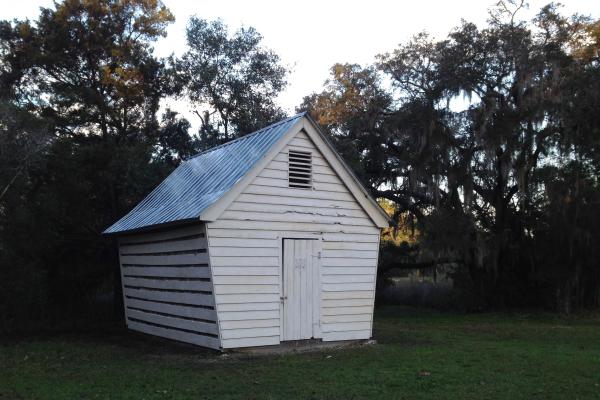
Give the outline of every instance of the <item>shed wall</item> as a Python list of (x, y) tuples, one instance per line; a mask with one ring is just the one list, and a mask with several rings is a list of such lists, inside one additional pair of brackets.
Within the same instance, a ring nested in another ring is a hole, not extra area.
[[(260, 173), (216, 221), (206, 223), (217, 310), (220, 324), (222, 347), (227, 348), (278, 344), (280, 340), (280, 282), (282, 237), (320, 237), (322, 241), (320, 319), (323, 340), (367, 339), (371, 337), (372, 321), (379, 236), (380, 232), (306, 134), (300, 131), (291, 141)], [(313, 189), (288, 188), (288, 153), (289, 149), (313, 152)]]
[(176, 228), (157, 233), (146, 233), (126, 236), (119, 238), (119, 249), (126, 321), (129, 328), (138, 331), (171, 339), (217, 349), (220, 345), (212, 281), (208, 261), (207, 245), (204, 223), (191, 226)]

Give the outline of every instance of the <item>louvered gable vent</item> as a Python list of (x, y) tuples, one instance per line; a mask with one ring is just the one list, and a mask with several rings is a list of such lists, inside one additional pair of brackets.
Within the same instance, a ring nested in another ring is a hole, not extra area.
[(312, 188), (312, 155), (310, 152), (306, 152), (293, 150), (289, 150), (288, 161), (288, 175), (289, 187), (294, 188), (301, 188), (308, 189)]

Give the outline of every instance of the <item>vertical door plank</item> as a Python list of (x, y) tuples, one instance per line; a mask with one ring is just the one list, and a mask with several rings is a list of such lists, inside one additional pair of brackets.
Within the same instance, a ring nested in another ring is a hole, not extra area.
[(313, 274), (311, 278), (312, 288), (312, 297), (312, 334), (314, 338), (322, 338), (320, 327), (321, 313), (320, 303), (321, 291), (321, 260), (322, 242), (316, 239), (313, 243), (313, 249), (312, 256), (313, 263), (312, 268)]

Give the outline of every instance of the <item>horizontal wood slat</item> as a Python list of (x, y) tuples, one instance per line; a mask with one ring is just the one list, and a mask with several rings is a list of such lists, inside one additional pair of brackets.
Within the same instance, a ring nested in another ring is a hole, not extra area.
[(321, 328), (323, 333), (336, 332), (357, 331), (361, 330), (366, 331), (371, 329), (371, 321), (361, 321), (359, 322), (335, 323), (322, 323)]
[(364, 211), (355, 209), (345, 209), (340, 207), (332, 208), (327, 208), (304, 205), (289, 205), (269, 204), (235, 201), (228, 209), (228, 211), (257, 212), (277, 214), (292, 215), (298, 214), (334, 217), (353, 217), (365, 219), (369, 218)]
[(292, 212), (277, 213), (272, 211), (270, 212), (231, 211), (224, 212), (221, 217), (224, 220), (249, 221), (272, 222), (299, 223), (308, 223), (325, 224), (327, 223), (354, 226), (360, 226), (371, 227), (372, 225), (369, 219), (356, 217), (330, 216), (320, 214), (316, 208), (311, 212), (307, 211), (298, 213)]
[(320, 281), (324, 284), (329, 284), (350, 283), (371, 283), (371, 286), (375, 281), (375, 277), (370, 274), (368, 275), (323, 275)]
[(216, 285), (215, 293), (218, 295), (227, 294), (279, 294), (279, 285), (255, 285), (247, 284), (245, 285)]
[(321, 294), (323, 300), (336, 300), (341, 299), (339, 300), (358, 299), (365, 299), (372, 300), (374, 296), (373, 288), (371, 284), (371, 288), (367, 290), (349, 290), (341, 292), (333, 291), (329, 292), (325, 291)]
[(208, 264), (208, 257), (207, 253), (195, 253), (193, 254), (160, 255), (146, 255), (140, 256), (122, 255), (120, 258), (122, 264), (137, 265), (189, 265)]
[(128, 328), (148, 334), (162, 337), (182, 342), (189, 343), (214, 349), (218, 349), (220, 341), (216, 338), (165, 328), (145, 324), (133, 321), (128, 321), (127, 324)]
[(238, 329), (259, 328), (279, 328), (279, 316), (273, 319), (268, 319), (250, 320), (252, 319), (245, 320), (223, 321), (220, 322), (220, 327), (223, 331), (228, 330)]
[(245, 267), (223, 266), (222, 267), (214, 268), (213, 271), (214, 276), (237, 276), (241, 275), (252, 276), (279, 276), (279, 270), (277, 266), (267, 267), (257, 267), (253, 266)]
[(321, 209), (346, 209), (361, 210), (355, 202), (351, 200), (343, 201), (339, 200), (324, 199), (305, 197), (301, 197), (290, 195), (271, 195), (247, 193), (243, 193), (238, 197), (236, 201), (247, 203), (266, 204), (283, 205), (311, 207), (317, 207)]
[(378, 242), (358, 242), (348, 240), (350, 241), (323, 241), (323, 250), (338, 250), (369, 251), (373, 251), (378, 252)]
[(213, 309), (209, 309), (203, 308), (169, 304), (153, 302), (153, 301), (140, 300), (126, 297), (125, 300), (125, 305), (128, 307), (132, 307), (151, 311), (160, 312), (188, 318), (195, 318), (216, 321), (217, 319), (216, 311)]
[(377, 258), (332, 258), (325, 256), (323, 258), (323, 265), (325, 268), (330, 267), (350, 267), (352, 268), (357, 267), (361, 268), (377, 267)]
[(379, 243), (379, 232), (370, 233), (366, 234), (361, 234), (329, 232), (323, 232), (323, 241), (337, 241), (335, 242), (343, 241), (351, 243)]
[(218, 308), (220, 313), (227, 312), (239, 312), (262, 311), (279, 311), (279, 301), (275, 302), (259, 303), (243, 303), (219, 304)]
[(278, 294), (221, 294), (216, 297), (218, 304), (237, 303), (278, 303), (280, 300)]
[(119, 238), (119, 243), (124, 244), (159, 241), (169, 240), (196, 235), (204, 235), (204, 230), (203, 225), (199, 224), (184, 227), (171, 229), (160, 232), (152, 232), (121, 236)]
[(238, 275), (233, 276), (215, 276), (213, 279), (215, 285), (279, 285), (279, 276), (256, 276)]
[(212, 285), (210, 282), (191, 280), (162, 279), (162, 280), (139, 278), (133, 278), (125, 276), (123, 279), (123, 284), (128, 286), (153, 288), (160, 289), (180, 290), (203, 291), (212, 292)]
[(367, 283), (325, 283), (321, 286), (324, 292), (338, 292), (359, 291), (371, 291), (375, 288), (372, 282)]
[(374, 276), (375, 272), (375, 267), (350, 267), (351, 269), (349, 271), (349, 267), (344, 267), (336, 266), (338, 267), (327, 266), (323, 266), (322, 271), (322, 275), (370, 275)]
[(279, 310), (250, 311), (226, 311), (220, 310), (220, 322), (227, 321), (251, 320), (274, 319), (279, 319)]
[(276, 247), (269, 247), (265, 248), (257, 247), (251, 249), (240, 247), (218, 247), (213, 245), (210, 250), (210, 257), (225, 257), (229, 256), (246, 257), (277, 257), (280, 250)]
[(215, 228), (235, 230), (233, 229), (244, 230), (248, 229), (255, 230), (264, 230), (290, 232), (312, 232), (319, 233), (323, 232), (338, 233), (371, 234), (378, 235), (378, 230), (370, 226), (356, 226), (320, 223), (297, 222), (291, 223), (289, 222), (253, 221), (226, 220), (222, 219), (213, 223)]
[(141, 276), (181, 278), (210, 278), (210, 271), (208, 266), (198, 267), (139, 267), (123, 266), (123, 274), (137, 277)]
[(234, 339), (226, 339), (222, 341), (222, 346), (224, 349), (231, 348), (239, 348), (260, 346), (264, 346), (275, 345), (279, 344), (279, 334), (276, 335), (265, 337), (248, 338)]
[(128, 312), (128, 318), (132, 318), (147, 322), (180, 329), (190, 330), (196, 332), (214, 335), (218, 335), (218, 330), (215, 322), (204, 322), (162, 315), (136, 310), (130, 309)]
[(340, 307), (363, 307), (367, 306), (372, 307), (373, 305), (373, 297), (369, 298), (362, 298), (340, 299), (323, 299), (321, 304), (323, 308)]
[(322, 316), (322, 322), (327, 324), (328, 323), (337, 323), (360, 322), (370, 322), (372, 318), (371, 314), (346, 314), (344, 315), (326, 315)]
[[(228, 237), (224, 238), (216, 237), (210, 237), (210, 244), (213, 248), (217, 247), (238, 248), (273, 248), (278, 249), (278, 241), (274, 239), (246, 238), (234, 238)], [(212, 250), (210, 255), (213, 255)]]
[(215, 256), (211, 258), (211, 264), (213, 268), (218, 267), (238, 266), (241, 267), (278, 267), (279, 259), (275, 256), (268, 256), (264, 257), (254, 256)]
[(336, 258), (345, 259), (349, 258), (354, 259), (368, 259), (373, 260), (376, 265), (377, 260), (378, 252), (377, 250), (362, 250), (334, 249), (336, 250), (328, 249), (323, 249), (323, 257), (328, 258)]
[(336, 332), (331, 332), (323, 333), (323, 341), (332, 341), (351, 340), (370, 339), (371, 335), (371, 330), (369, 329), (367, 330), (358, 331)]
[(330, 308), (322, 308), (322, 316), (345, 315), (350, 315), (371, 314), (373, 311), (371, 304), (367, 306), (341, 306)]
[(251, 184), (246, 188), (245, 193), (250, 194), (295, 197), (301, 197), (320, 200), (331, 200), (352, 202), (354, 198), (349, 194), (345, 192), (332, 192), (307, 190), (301, 191), (294, 188), (282, 188)]
[(169, 241), (157, 243), (122, 245), (120, 248), (121, 255), (169, 252), (182, 251), (190, 251), (202, 249), (207, 249), (206, 238), (194, 238), (192, 239), (187, 239), (175, 241)]
[(264, 337), (276, 335), (279, 335), (279, 327), (268, 327), (264, 328), (259, 328), (237, 329), (221, 329), (221, 338), (224, 340), (230, 339), (249, 338)]
[(125, 287), (124, 290), (125, 295), (151, 301), (160, 301), (192, 305), (214, 306), (214, 300), (212, 294), (205, 294), (182, 292), (174, 292), (160, 291), (141, 289), (133, 289)]

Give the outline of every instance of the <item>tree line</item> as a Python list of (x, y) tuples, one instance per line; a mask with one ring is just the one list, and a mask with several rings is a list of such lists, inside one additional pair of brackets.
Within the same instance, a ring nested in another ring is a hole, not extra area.
[(335, 64), (323, 91), (305, 97), (303, 105), (331, 135), (376, 196), (394, 204), (394, 218), (402, 225), (415, 227), (419, 235), (417, 243), (399, 255), (380, 267), (380, 273), (411, 260), (418, 265), (452, 264), (454, 280), (468, 303), (477, 308), (510, 307), (545, 307), (563, 311), (600, 307), (600, 129), (600, 21), (577, 15), (563, 17), (557, 4), (545, 5), (532, 20), (519, 20), (519, 12), (525, 3), (516, 0), (498, 3), (491, 11), (487, 25), (482, 28), (465, 21), (440, 41), (422, 32), (390, 53), (381, 54), (372, 65)]
[[(485, 28), (464, 21), (442, 41), (421, 33), (388, 54), (381, 55), (370, 65), (336, 64), (322, 91), (306, 96), (297, 110), (307, 110), (323, 128), (374, 195), (384, 200), (398, 226), (418, 233), (407, 257), (415, 263), (453, 262), (457, 284), (479, 307), (542, 306), (565, 311), (600, 305), (599, 233), (599, 188), (600, 22), (581, 16), (563, 16), (555, 5), (546, 6), (532, 21), (520, 21), (517, 11), (521, 4), (506, 1), (493, 8)], [(262, 45), (262, 36), (250, 27), (231, 32), (223, 22), (191, 17), (186, 28), (187, 49), (183, 55), (160, 58), (153, 53), (153, 43), (166, 35), (166, 28), (175, 18), (159, 0), (65, 0), (42, 10), (37, 20), (0, 21), (0, 331), (40, 326), (43, 322), (96, 320), (120, 315), (122, 308), (116, 247), (99, 233), (127, 212), (183, 160), (197, 152), (248, 133), (286, 116), (275, 100), (287, 84), (288, 70), (276, 53)], [(200, 128), (193, 133), (190, 122), (175, 111), (160, 106), (169, 98), (181, 98), (192, 106)]]

